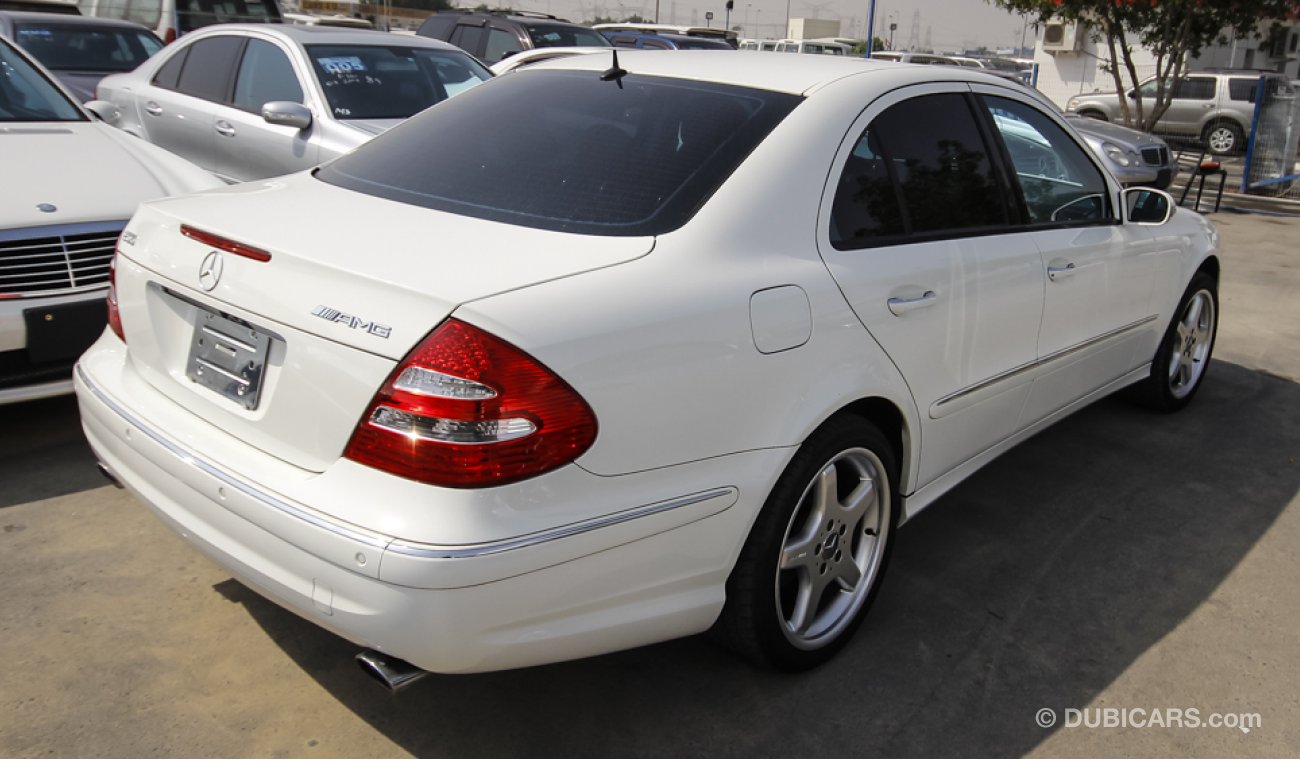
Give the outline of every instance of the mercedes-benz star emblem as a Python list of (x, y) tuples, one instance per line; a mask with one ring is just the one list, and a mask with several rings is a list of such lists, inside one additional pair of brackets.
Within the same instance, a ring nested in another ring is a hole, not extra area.
[(206, 255), (201, 264), (198, 277), (200, 286), (206, 291), (212, 291), (219, 283), (223, 269), (223, 259), (219, 251), (213, 250)]

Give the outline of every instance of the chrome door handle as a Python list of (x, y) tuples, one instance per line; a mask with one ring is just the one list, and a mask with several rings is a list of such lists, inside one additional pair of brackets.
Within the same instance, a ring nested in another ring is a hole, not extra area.
[(215, 125), (215, 130), (220, 134), (227, 137), (233, 137), (236, 133), (234, 126), (224, 121), (218, 121)]
[(1047, 271), (1049, 279), (1053, 281), (1058, 281), (1073, 276), (1076, 270), (1076, 265), (1072, 262), (1063, 267), (1053, 267), (1049, 266)]
[(922, 295), (916, 298), (909, 299), (897, 298), (892, 297), (888, 299), (887, 304), (890, 311), (896, 316), (901, 316), (911, 311), (932, 306), (937, 302), (937, 295), (933, 290), (928, 290)]
[(145, 104), (145, 111), (151, 115), (157, 116), (162, 114), (163, 108), (155, 102), (150, 101)]

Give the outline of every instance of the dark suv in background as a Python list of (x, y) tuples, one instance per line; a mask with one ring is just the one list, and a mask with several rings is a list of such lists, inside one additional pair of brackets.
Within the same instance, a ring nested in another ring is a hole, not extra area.
[(599, 46), (610, 47), (611, 43), (600, 33), (590, 28), (551, 15), (524, 11), (512, 11), (508, 13), (444, 11), (430, 16), (417, 31), (419, 35), (448, 42), (459, 47), (487, 64), (492, 64), (523, 50), (546, 47)]

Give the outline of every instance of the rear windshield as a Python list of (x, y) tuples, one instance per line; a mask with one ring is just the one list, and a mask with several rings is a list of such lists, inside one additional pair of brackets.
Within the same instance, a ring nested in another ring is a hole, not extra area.
[(687, 50), (730, 50), (734, 49), (725, 41), (696, 37), (678, 36), (670, 38), (677, 44), (678, 49)]
[(568, 46), (596, 46), (611, 47), (611, 42), (597, 31), (580, 26), (527, 23), (523, 25), (536, 48)]
[(281, 16), (275, 0), (176, 0), (176, 5), (180, 30), (186, 32), (218, 23), (277, 23), (281, 21)]
[(23, 23), (15, 25), (15, 40), (27, 51), (48, 69), (63, 71), (123, 72), (132, 70), (164, 46), (154, 34), (143, 29), (49, 23)]
[(621, 89), (615, 81), (602, 81), (595, 72), (528, 70), (497, 80), (424, 113), (323, 168), (316, 176), (331, 184), (417, 206), (540, 229), (613, 236), (658, 235), (680, 227), (801, 99), (796, 96), (738, 87), (633, 75), (623, 76)]
[(306, 49), (335, 118), (345, 120), (384, 119), (403, 119), (483, 82), (492, 76), (490, 72), (465, 53), (453, 49), (442, 50), (413, 47), (369, 45), (307, 45)]

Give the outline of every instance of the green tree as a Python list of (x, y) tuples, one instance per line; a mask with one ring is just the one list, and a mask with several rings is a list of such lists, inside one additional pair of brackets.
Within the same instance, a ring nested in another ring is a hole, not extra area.
[[(1135, 98), (1120, 97), (1120, 107), (1126, 124), (1149, 131), (1169, 108), (1173, 92), (1172, 84), (1185, 75), (1188, 56), (1195, 57), (1209, 44), (1262, 36), (1269, 26), (1300, 11), (1300, 4), (1292, 0), (985, 0), (1001, 8), (1035, 17), (1040, 23), (1052, 18), (1082, 24), (1095, 41), (1104, 42), (1110, 56), (1104, 67), (1112, 74), (1117, 92), (1134, 91)], [(1153, 102), (1148, 102), (1137, 86), (1140, 82), (1132, 51), (1134, 43), (1143, 46), (1154, 55), (1156, 63), (1156, 85)]]

